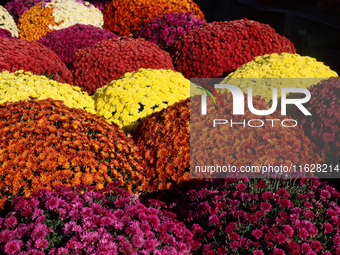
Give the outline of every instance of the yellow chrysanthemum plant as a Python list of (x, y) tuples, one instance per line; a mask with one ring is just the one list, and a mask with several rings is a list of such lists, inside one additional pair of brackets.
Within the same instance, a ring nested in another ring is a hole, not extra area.
[(147, 69), (141, 68), (138, 71), (127, 73), (122, 77), (98, 89), (92, 97), (95, 102), (95, 108), (97, 115), (102, 116), (110, 123), (114, 122), (120, 126), (126, 133), (131, 133), (144, 118), (169, 106), (183, 99), (190, 97), (190, 81), (185, 78), (181, 73), (170, 70), (160, 69)]
[[(332, 77), (338, 77), (337, 73), (333, 71), (323, 63), (313, 58), (306, 56), (301, 56), (298, 54), (282, 53), (280, 54), (275, 53), (262, 56), (258, 56), (254, 60), (243, 65), (234, 72), (229, 74), (220, 84), (230, 84), (239, 87), (244, 93), (248, 93), (248, 88), (251, 87), (253, 96), (258, 95), (265, 99), (267, 103), (271, 104), (273, 96), (273, 88), (277, 88), (278, 105), (277, 109), (280, 109), (281, 99), (281, 88), (285, 87), (294, 88), (301, 88), (308, 89), (310, 86), (315, 85), (322, 80)], [(299, 98), (302, 93), (289, 93), (285, 96), (288, 98)], [(226, 89), (216, 89), (219, 93), (230, 92)], [(287, 110), (290, 111), (292, 107), (288, 106)]]
[(94, 101), (86, 92), (82, 92), (79, 87), (74, 86), (64, 83), (60, 83), (43, 76), (34, 75), (30, 72), (24, 72), (22, 69), (13, 73), (6, 71), (0, 73), (0, 104), (4, 103), (8, 101), (15, 102), (26, 99), (32, 98), (36, 98), (39, 100), (50, 98), (56, 100), (60, 100), (64, 102), (66, 106), (73, 108), (78, 108), (94, 114), (96, 113), (94, 107)]

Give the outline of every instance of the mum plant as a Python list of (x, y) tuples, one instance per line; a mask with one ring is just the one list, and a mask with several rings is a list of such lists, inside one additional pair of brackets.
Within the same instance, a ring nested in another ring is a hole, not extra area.
[(10, 31), (13, 37), (18, 37), (18, 29), (13, 18), (4, 7), (0, 5), (0, 28), (5, 29)]
[(117, 125), (108, 123), (102, 118), (80, 109), (66, 107), (63, 102), (50, 99), (38, 100), (34, 99), (15, 102), (8, 102), (0, 105), (0, 138), (0, 192), (0, 209), (3, 209), (4, 203), (14, 196), (21, 195), (28, 197), (32, 192), (41, 188), (52, 190), (59, 185), (74, 186), (79, 184), (94, 185), (100, 188), (111, 182), (121, 182), (123, 188), (132, 193), (143, 191), (145, 165), (132, 140), (126, 137), (124, 133)]
[(187, 33), (189, 30), (198, 28), (202, 27), (206, 25), (206, 21), (202, 18), (198, 18), (192, 15), (192, 11), (185, 13), (165, 13), (160, 16), (153, 19), (145, 26), (141, 29), (135, 32), (134, 36), (138, 38), (143, 38), (151, 42), (157, 44), (161, 48), (165, 50), (170, 51), (171, 47), (175, 40)]
[(115, 34), (107, 31), (101, 28), (91, 25), (76, 24), (67, 28), (52, 31), (48, 33), (43, 37), (38, 40), (38, 42), (43, 44), (53, 50), (67, 66), (71, 68), (71, 64), (73, 61), (75, 56), (75, 52), (79, 49), (87, 48), (88, 47), (93, 46), (98, 42), (102, 40), (107, 40), (113, 38), (118, 38)]
[(194, 16), (200, 18), (204, 18), (204, 15), (197, 4), (191, 0), (120, 0), (114, 0), (103, 10), (104, 22), (104, 29), (111, 31), (120, 36), (127, 35), (141, 29), (146, 25), (154, 18), (160, 16), (162, 12), (169, 13), (175, 13), (192, 11)]
[(72, 69), (75, 85), (79, 86), (82, 90), (87, 92), (91, 95), (98, 89), (123, 76), (125, 73), (137, 71), (141, 68), (158, 69), (169, 69), (174, 70), (170, 56), (168, 52), (162, 50), (156, 45), (141, 38), (137, 39), (125, 37), (121, 37), (117, 39), (104, 40), (99, 42), (93, 46), (82, 49), (76, 52), (74, 60), (72, 64), (73, 69)]
[(201, 28), (191, 30), (173, 44), (171, 55), (175, 68), (183, 74), (187, 79), (201, 77), (207, 78), (218, 77), (224, 77), (244, 64), (253, 60), (257, 56), (274, 53), (280, 53), (284, 52), (293, 53), (297, 52), (294, 46), (287, 38), (276, 33), (269, 25), (260, 23), (252, 20), (243, 19), (239, 20), (220, 22), (213, 22)]
[(88, 2), (76, 0), (57, 0), (49, 2), (42, 2), (31, 8), (20, 17), (18, 21), (19, 38), (31, 41), (35, 41), (46, 35), (50, 31), (62, 29), (76, 24), (93, 25), (98, 27), (102, 27), (104, 23), (101, 11), (90, 4)]
[(6, 38), (0, 37), (0, 72), (6, 71), (13, 72), (20, 70), (28, 71), (36, 75), (43, 75), (56, 81), (63, 83), (73, 84), (72, 73), (68, 70), (66, 66), (60, 59), (52, 50), (45, 46), (39, 43), (35, 42), (31, 42), (24, 40), (14, 40)]
[(339, 228), (340, 224), (339, 218), (340, 208), (337, 201), (340, 197), (340, 193), (331, 186), (317, 178), (299, 179), (282, 177), (278, 179), (259, 178), (249, 179), (245, 176), (235, 175), (235, 178), (221, 179), (207, 179), (205, 183), (181, 195), (171, 205), (188, 227), (194, 234), (194, 238), (202, 242), (202, 247), (198, 250), (199, 254), (209, 255), (218, 254), (248, 254), (257, 255), (272, 254), (276, 255), (291, 254), (322, 254), (327, 255), (340, 254), (339, 242), (340, 234)]
[[(238, 86), (244, 93), (248, 93), (248, 87), (252, 87), (253, 95), (259, 95), (269, 103), (272, 101), (273, 95), (273, 88), (278, 88), (278, 98), (281, 99), (281, 88), (286, 87), (295, 87), (307, 89), (312, 85), (317, 83), (326, 78), (339, 76), (338, 75), (322, 62), (318, 61), (314, 58), (306, 56), (301, 56), (298, 54), (282, 53), (280, 54), (274, 53), (256, 57), (254, 60), (243, 65), (235, 71), (227, 76), (221, 83), (224, 84), (232, 84)], [(290, 94), (289, 97), (299, 97), (299, 95)], [(221, 90), (223, 93), (225, 90)]]
[(339, 170), (340, 166), (340, 97), (339, 99), (340, 91), (340, 77), (323, 80), (317, 84), (313, 85), (309, 88), (311, 95), (311, 100), (304, 104), (306, 108), (313, 116), (305, 116), (295, 109), (291, 112), (291, 116), (301, 123), (306, 134), (310, 139), (313, 142), (317, 145), (319, 153), (325, 156), (327, 164), (333, 166), (334, 173), (330, 176), (337, 174), (335, 168), (337, 165)]
[(73, 108), (78, 108), (94, 114), (96, 113), (94, 106), (94, 100), (85, 92), (81, 92), (80, 88), (66, 84), (60, 83), (42, 76), (33, 75), (32, 73), (20, 70), (14, 73), (10, 73), (7, 71), (0, 73), (0, 105), (8, 101), (14, 102), (34, 97), (40, 100), (50, 98), (63, 101), (66, 106)]
[(140, 203), (138, 199), (121, 188), (116, 184), (111, 184), (100, 190), (93, 186), (79, 185), (74, 188), (59, 186), (53, 191), (42, 189), (35, 191), (27, 198), (22, 196), (14, 198), (11, 205), (4, 218), (0, 218), (0, 251), (9, 254), (47, 254), (51, 255), (64, 254), (95, 254), (100, 255), (109, 254), (113, 255), (122, 254), (189, 254), (198, 245), (193, 240), (193, 234), (186, 228), (184, 224), (175, 220), (175, 214), (162, 210), (158, 207), (147, 207)]
[(95, 108), (98, 116), (102, 116), (109, 122), (118, 124), (128, 134), (146, 117), (190, 96), (190, 81), (184, 78), (180, 73), (169, 70), (144, 69), (142, 68), (135, 72), (127, 73), (122, 77), (101, 88), (99, 88), (93, 96), (95, 103)]

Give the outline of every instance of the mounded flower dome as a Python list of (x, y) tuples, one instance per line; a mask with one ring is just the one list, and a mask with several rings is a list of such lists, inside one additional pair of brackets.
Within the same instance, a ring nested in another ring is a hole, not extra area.
[(257, 56), (261, 56), (266, 54), (287, 52), (290, 53), (297, 53), (293, 43), (283, 36), (276, 33), (274, 29), (267, 24), (260, 23), (252, 20), (243, 19), (239, 20), (220, 22), (213, 22), (203, 27), (197, 29), (191, 30), (179, 40), (175, 41), (171, 54), (175, 68), (179, 71), (187, 78), (203, 78), (224, 77), (246, 63), (253, 60)]
[(138, 193), (144, 190), (145, 166), (132, 140), (126, 137), (124, 133), (117, 125), (108, 123), (102, 118), (81, 109), (69, 108), (61, 101), (50, 99), (42, 100), (27, 100), (15, 102), (8, 102), (0, 105), (0, 116), (3, 121), (0, 122), (0, 164), (0, 188), (1, 192), (0, 199), (0, 208), (3, 208), (5, 202), (14, 196), (20, 195), (28, 197), (32, 192), (42, 188), (53, 190), (59, 185), (74, 186), (81, 184), (88, 185), (96, 185), (99, 189), (112, 182), (121, 182), (123, 188), (132, 193)]
[(98, 42), (102, 40), (107, 40), (113, 38), (118, 38), (115, 34), (107, 31), (101, 28), (91, 25), (75, 24), (75, 25), (62, 29), (52, 31), (48, 33), (43, 37), (38, 40), (38, 42), (43, 44), (53, 50), (64, 63), (70, 68), (75, 56), (76, 50), (94, 46)]
[(135, 72), (125, 74), (124, 76), (97, 90), (93, 97), (95, 104), (95, 108), (99, 116), (103, 116), (108, 122), (118, 124), (125, 132), (129, 133), (146, 117), (190, 96), (190, 81), (186, 79), (178, 72), (168, 70), (144, 69), (142, 68)]
[(6, 38), (0, 37), (0, 72), (6, 71), (13, 72), (21, 70), (28, 71), (36, 75), (43, 75), (56, 81), (63, 83), (73, 84), (72, 74), (67, 68), (65, 64), (60, 59), (52, 50), (45, 46), (41, 44), (36, 42), (32, 42), (24, 40), (14, 40)]
[(78, 87), (63, 83), (60, 83), (42, 76), (33, 75), (32, 73), (20, 70), (14, 73), (10, 73), (7, 71), (0, 73), (0, 104), (7, 102), (7, 101), (14, 102), (31, 98), (36, 98), (39, 100), (50, 98), (63, 101), (66, 106), (73, 108), (78, 108), (94, 114), (96, 113), (94, 106), (94, 100), (85, 92), (81, 92)]
[(121, 37), (117, 39), (104, 40), (99, 42), (93, 46), (77, 51), (74, 60), (72, 64), (73, 68), (74, 83), (84, 91), (86, 91), (91, 95), (98, 89), (123, 76), (127, 73), (137, 71), (141, 68), (158, 69), (169, 69), (174, 70), (170, 56), (168, 52), (164, 51), (154, 44), (141, 38), (137, 39), (126, 37)]

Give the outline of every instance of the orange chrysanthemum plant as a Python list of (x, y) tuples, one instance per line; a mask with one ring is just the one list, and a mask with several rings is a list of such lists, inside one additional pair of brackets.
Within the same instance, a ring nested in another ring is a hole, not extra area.
[(66, 107), (63, 102), (51, 99), (40, 100), (33, 99), (15, 102), (8, 102), (0, 105), (0, 210), (6, 201), (16, 195), (29, 196), (32, 192), (41, 188), (46, 188), (52, 190), (58, 185), (74, 186), (79, 184), (96, 185), (99, 189), (112, 182), (121, 182), (123, 188), (132, 193), (138, 193), (143, 190), (145, 165), (136, 148), (131, 138), (127, 138), (125, 134), (117, 125), (107, 123), (105, 119), (80, 109)]
[(148, 184), (146, 188), (149, 194), (150, 193), (159, 191), (157, 195), (163, 195), (169, 190), (168, 196), (184, 186), (194, 185), (197, 181), (190, 180), (190, 174), (189, 170), (190, 160), (190, 99), (188, 98), (172, 105), (161, 111), (153, 114), (142, 121), (137, 127), (132, 134), (133, 139), (137, 145), (142, 155), (146, 161), (149, 167), (146, 176)]
[[(210, 114), (201, 117), (201, 100), (193, 100), (189, 98), (152, 115), (141, 122), (133, 133), (133, 138), (148, 166), (146, 177), (149, 183), (148, 190), (150, 192), (165, 190), (170, 190), (193, 177), (209, 177), (204, 174), (200, 175), (190, 174), (190, 163), (197, 165), (205, 164), (211, 166), (212, 154), (202, 154), (202, 147), (209, 148), (216, 154), (222, 154), (226, 162), (237, 167), (250, 165), (273, 164), (279, 163), (284, 164), (313, 164), (323, 162), (324, 159), (314, 152), (315, 145), (305, 136), (302, 127), (286, 128), (279, 125), (271, 126), (270, 121), (262, 127), (250, 128), (237, 126), (231, 128), (226, 125), (220, 125), (213, 130), (212, 125), (214, 116), (219, 115), (229, 120), (231, 119), (235, 122), (241, 122), (245, 119), (268, 119), (268, 116), (256, 116), (247, 109), (244, 115), (232, 115), (232, 98), (230, 93), (220, 95), (224, 105), (217, 108), (208, 96), (208, 106), (207, 110)], [(255, 95), (253, 102), (255, 108), (260, 110), (271, 108), (263, 99)], [(280, 113), (276, 111), (271, 115), (271, 119), (281, 119)], [(195, 126), (191, 125), (190, 120), (195, 120)], [(211, 132), (206, 131), (211, 128)]]
[[(233, 98), (231, 93), (224, 93), (219, 96), (221, 96), (222, 105), (215, 106), (212, 98), (208, 97), (206, 115), (202, 115), (201, 96), (195, 96), (191, 102), (191, 119), (193, 124), (191, 126), (191, 162), (192, 166), (211, 166), (212, 164), (225, 165), (230, 165), (239, 168), (247, 166), (255, 166), (281, 164), (291, 170), (291, 172), (300, 171), (300, 167), (295, 167), (295, 165), (315, 164), (323, 162), (325, 158), (316, 153), (316, 145), (305, 135), (301, 124), (292, 122), (290, 116), (282, 115), (278, 110), (269, 115), (255, 115), (247, 108), (248, 97), (245, 93), (244, 102), (244, 115), (233, 115)], [(269, 104), (261, 97), (257, 95), (252, 97), (253, 107), (258, 110), (267, 110), (271, 108)], [(219, 124), (214, 126), (214, 119), (223, 119), (229, 122), (226, 124)], [(201, 176), (202, 175), (192, 169), (191, 176), (195, 178), (195, 175)], [(305, 171), (306, 176), (310, 176), (314, 173)], [(228, 172), (228, 177), (231, 177)]]
[(53, 8), (46, 8), (42, 6), (42, 3), (40, 3), (33, 7), (23, 14), (18, 21), (17, 25), (19, 30), (19, 38), (25, 40), (32, 41), (36, 41), (47, 34), (49, 32), (54, 31), (48, 25), (54, 26), (59, 25), (63, 22), (56, 23), (54, 18), (52, 14), (53, 14)]
[(130, 34), (142, 28), (154, 18), (158, 17), (162, 12), (167, 13), (175, 13), (192, 11), (194, 16), (200, 18), (204, 18), (204, 15), (197, 4), (192, 0), (122, 0), (114, 0), (103, 10), (104, 24), (103, 28), (114, 33), (121, 36)]

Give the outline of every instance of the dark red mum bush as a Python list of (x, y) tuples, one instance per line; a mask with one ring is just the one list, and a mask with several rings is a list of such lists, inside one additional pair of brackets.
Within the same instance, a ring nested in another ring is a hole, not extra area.
[(306, 116), (296, 108), (293, 109), (291, 113), (292, 118), (296, 119), (302, 126), (306, 134), (310, 139), (310, 140), (316, 144), (319, 150), (319, 153), (326, 157), (326, 163), (335, 166), (340, 163), (340, 78), (336, 77), (321, 81), (317, 85), (313, 85), (308, 89), (311, 93), (311, 100), (303, 105), (313, 116)]
[(308, 254), (312, 255), (321, 254), (325, 255), (340, 254), (340, 222), (339, 218), (340, 208), (337, 201), (340, 197), (340, 193), (335, 188), (316, 178), (308, 179), (293, 179), (289, 178), (275, 179), (256, 179), (240, 178), (236, 178), (208, 180), (203, 184), (185, 193), (171, 204), (179, 216), (193, 232), (195, 238), (202, 242), (202, 246), (196, 254), (211, 255), (221, 255), (244, 254), (261, 255)]
[(65, 29), (55, 30), (48, 33), (43, 37), (38, 40), (38, 42), (43, 44), (53, 50), (68, 67), (70, 66), (74, 59), (75, 53), (78, 49), (82, 49), (87, 47), (94, 46), (98, 41), (111, 39), (112, 38), (119, 38), (114, 33), (110, 32), (98, 27), (91, 25), (76, 24)]
[(10, 31), (2, 28), (0, 26), (0, 37), (8, 38), (11, 39), (15, 39), (15, 37), (12, 37), (12, 35)]
[(14, 72), (20, 70), (28, 71), (36, 75), (44, 75), (57, 81), (63, 83), (73, 84), (71, 72), (67, 68), (65, 64), (61, 60), (53, 51), (44, 45), (33, 41), (19, 40), (14, 40), (6, 38), (0, 37), (0, 72), (5, 71)]
[(241, 20), (218, 22), (213, 22), (201, 28), (195, 29), (190, 31), (174, 43), (171, 54), (175, 68), (183, 74), (188, 79), (192, 78), (203, 77), (208, 78), (225, 76), (239, 67), (248, 62), (253, 60), (256, 56), (261, 56), (266, 54), (287, 52), (288, 53), (297, 53), (294, 45), (286, 38), (276, 33), (269, 25), (260, 23), (252, 20), (243, 19)]
[(141, 38), (139, 39), (135, 39), (127, 37), (122, 37), (118, 39), (105, 40), (97, 43), (95, 46), (82, 49), (76, 52), (75, 58), (73, 64), (73, 73), (75, 85), (80, 87), (82, 90), (87, 92), (91, 95), (99, 88), (121, 77), (126, 73), (136, 71), (141, 68), (158, 69), (169, 69), (174, 70), (170, 56), (168, 52), (164, 51), (154, 44)]

